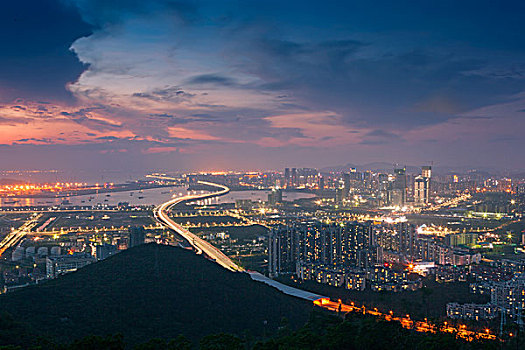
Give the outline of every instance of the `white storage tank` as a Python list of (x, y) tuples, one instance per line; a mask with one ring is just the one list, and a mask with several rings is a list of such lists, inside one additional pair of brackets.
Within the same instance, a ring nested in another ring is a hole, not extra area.
[(12, 252), (11, 259), (13, 261), (18, 261), (24, 258), (25, 249), (22, 247), (19, 246), (15, 248), (16, 249)]
[(50, 254), (52, 256), (57, 256), (61, 254), (61, 248), (58, 246), (53, 246), (55, 247), (51, 247)]
[(31, 246), (26, 248), (25, 253), (26, 258), (31, 258), (35, 256), (36, 252), (36, 250), (34, 246)]
[(42, 247), (38, 248), (37, 252), (38, 256), (43, 257), (48, 255), (49, 254), (48, 252), (48, 248), (46, 247)]

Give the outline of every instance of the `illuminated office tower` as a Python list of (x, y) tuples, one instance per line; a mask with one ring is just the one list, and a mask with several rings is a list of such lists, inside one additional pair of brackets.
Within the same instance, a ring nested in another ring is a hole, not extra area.
[(425, 198), (424, 202), (427, 203), (430, 201), (431, 185), (431, 175), (432, 169), (431, 171), (431, 166), (423, 166), (422, 168), (422, 172), (421, 176), (426, 180), (425, 185), (426, 185), (425, 192)]
[(395, 179), (393, 183), (391, 198), (391, 204), (397, 206), (401, 207), (405, 205), (406, 201), (406, 194), (407, 190), (406, 179), (406, 168), (398, 168), (394, 170)]
[(431, 166), (423, 166), (422, 169), (422, 176), (426, 178), (431, 178)]
[(282, 203), (282, 191), (281, 189), (273, 188), (269, 194), (268, 195), (268, 203), (270, 206), (274, 206), (278, 204)]
[(414, 183), (414, 198), (415, 202), (420, 204), (423, 203), (428, 203), (429, 193), (429, 183), (430, 179), (426, 178), (421, 175), (420, 175), (415, 178)]
[(284, 177), (284, 187), (288, 188), (292, 186), (290, 186), (291, 179), (290, 174), (290, 170), (289, 168), (285, 168)]
[(350, 174), (348, 173), (344, 173), (343, 176), (343, 197), (346, 198), (348, 197), (350, 190)]

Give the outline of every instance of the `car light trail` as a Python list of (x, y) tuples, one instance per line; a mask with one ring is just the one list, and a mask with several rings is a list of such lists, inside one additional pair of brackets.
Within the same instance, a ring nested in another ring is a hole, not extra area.
[(32, 215), (30, 219), (17, 229), (9, 233), (0, 243), (0, 256), (8, 249), (14, 246), (20, 242), (26, 235), (30, 233), (31, 229), (35, 227), (38, 223), (38, 220), (42, 217), (42, 213), (37, 215)]
[(372, 309), (368, 309), (364, 306), (359, 307), (354, 305), (354, 302), (350, 305), (344, 304), (340, 301), (336, 302), (332, 301), (328, 298), (322, 298), (317, 300), (313, 301), (314, 304), (327, 310), (346, 313), (351, 312), (366, 314), (378, 317), (390, 322), (399, 322), (403, 328), (410, 329), (420, 332), (424, 332), (435, 333), (439, 332), (455, 334), (460, 337), (468, 341), (472, 341), (476, 339), (483, 339), (496, 340), (497, 336), (488, 332), (478, 332), (467, 330), (465, 325), (463, 325), (458, 328), (454, 327), (446, 322), (441, 326), (435, 325), (428, 322), (428, 320), (420, 321), (412, 320), (409, 315), (401, 316), (394, 316), (392, 311), (385, 313), (378, 311), (377, 308)]
[(196, 250), (197, 254), (204, 254), (228, 270), (241, 272), (245, 270), (236, 264), (221, 251), (210, 243), (202, 239), (189, 231), (169, 218), (167, 213), (172, 206), (187, 201), (192, 201), (221, 196), (228, 193), (230, 190), (228, 187), (214, 183), (200, 181), (197, 183), (221, 189), (217, 192), (200, 194), (181, 196), (164, 203), (154, 209), (154, 217), (165, 226), (173, 230), (190, 243), (191, 246)]

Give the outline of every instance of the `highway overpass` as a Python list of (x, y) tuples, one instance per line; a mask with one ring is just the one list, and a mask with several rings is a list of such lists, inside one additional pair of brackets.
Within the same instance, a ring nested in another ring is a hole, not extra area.
[(168, 214), (169, 209), (177, 204), (188, 201), (195, 201), (224, 195), (231, 190), (227, 187), (219, 184), (201, 181), (197, 183), (220, 189), (217, 192), (189, 195), (175, 198), (160, 205), (154, 211), (154, 215), (157, 220), (165, 226), (173, 230), (190, 243), (192, 247), (196, 250), (197, 254), (203, 254), (216, 262), (228, 270), (241, 272), (245, 270), (236, 264), (228, 257), (217, 248), (208, 242), (202, 239), (171, 219)]

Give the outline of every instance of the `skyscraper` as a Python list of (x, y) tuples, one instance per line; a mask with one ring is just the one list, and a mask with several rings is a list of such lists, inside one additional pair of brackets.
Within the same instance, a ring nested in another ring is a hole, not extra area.
[(287, 188), (291, 187), (290, 184), (291, 183), (290, 170), (289, 168), (285, 168), (284, 176), (284, 180), (283, 187)]
[(430, 179), (431, 177), (431, 166), (422, 166), (422, 177), (424, 177)]
[(282, 203), (282, 190), (280, 189), (273, 188), (269, 194), (268, 192), (268, 203), (270, 206), (274, 206), (278, 204)]
[(297, 185), (297, 170), (296, 168), (292, 168), (291, 171), (291, 186), (289, 187), (295, 188)]
[(406, 187), (407, 189), (406, 180), (406, 168), (398, 168), (394, 169), (394, 173), (395, 177), (392, 190), (393, 195), (392, 196), (392, 204), (396, 206), (400, 206), (401, 207), (405, 205), (406, 201)]
[(422, 166), (422, 172), (421, 176), (424, 180), (424, 203), (429, 203), (430, 199), (431, 183), (431, 166)]
[(282, 225), (272, 228), (269, 233), (269, 272), (272, 277), (280, 274), (295, 273), (298, 262), (317, 264), (327, 266), (352, 267), (368, 267), (377, 262), (377, 245), (373, 229), (369, 223), (347, 222), (343, 224), (325, 224), (318, 222), (307, 222), (288, 225)]
[(415, 178), (414, 183), (414, 198), (415, 202), (420, 204), (423, 203), (428, 203), (429, 193), (428, 194), (429, 187), (429, 183), (430, 179), (422, 176), (423, 175), (420, 175)]
[(344, 173), (343, 176), (343, 197), (346, 198), (348, 197), (350, 190), (350, 174), (348, 173)]

